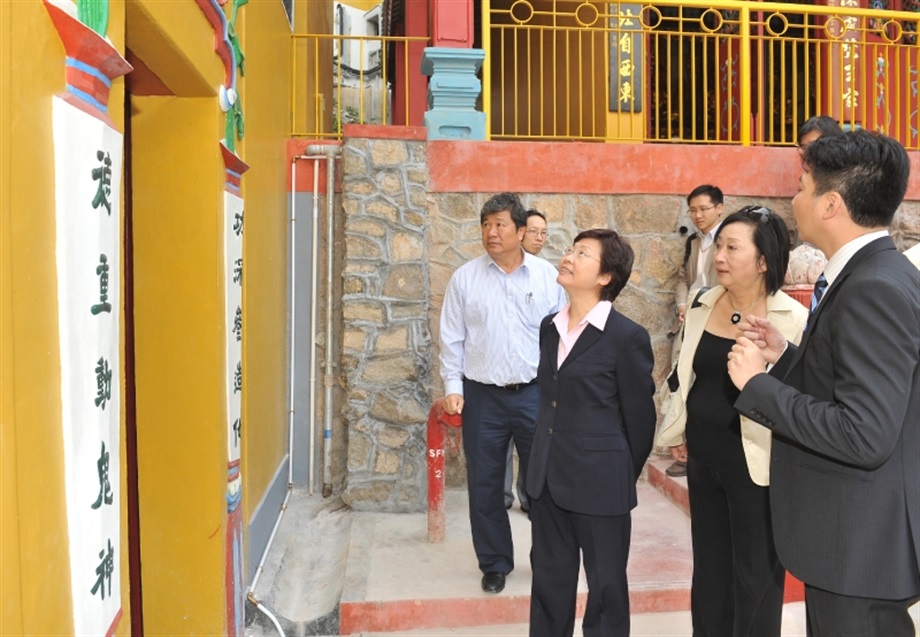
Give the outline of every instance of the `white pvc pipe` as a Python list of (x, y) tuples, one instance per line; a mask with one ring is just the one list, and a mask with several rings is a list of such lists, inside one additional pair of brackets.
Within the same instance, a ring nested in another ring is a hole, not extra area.
[(332, 492), (332, 478), (331, 455), (332, 449), (333, 389), (335, 382), (333, 374), (334, 366), (332, 351), (332, 334), (333, 328), (332, 305), (332, 289), (334, 261), (334, 161), (340, 152), (340, 147), (328, 145), (309, 145), (306, 152), (311, 155), (322, 155), (326, 157), (327, 173), (326, 202), (327, 206), (326, 249), (327, 262), (326, 273), (325, 351), (324, 382), (325, 393), (324, 398), (324, 435), (323, 458), (323, 497), (329, 497)]
[(316, 359), (317, 335), (317, 313), (319, 250), (318, 227), (319, 205), (319, 158), (315, 158), (313, 166), (313, 176), (311, 254), (312, 261), (311, 274), (311, 313), (310, 372), (311, 385), (310, 392), (309, 435), (311, 459), (308, 481), (309, 494), (313, 496), (316, 471), (316, 462), (317, 454), (312, 452), (315, 448), (315, 435), (317, 387), (316, 378), (317, 374)]
[[(252, 581), (247, 591), (247, 599), (272, 622), (281, 637), (285, 637), (279, 621), (271, 611), (255, 597), (254, 591), (263, 570), (265, 562), (288, 504), (293, 488), (293, 440), (295, 409), (294, 404), (296, 321), (296, 161), (300, 159), (314, 159), (312, 258), (313, 262), (311, 288), (311, 375), (310, 446), (312, 451), (315, 426), (315, 370), (318, 245), (318, 168), (320, 159), (325, 158), (327, 163), (327, 284), (325, 380), (326, 390), (325, 404), (326, 422), (324, 433), (324, 475), (323, 496), (331, 495), (332, 369), (331, 339), (332, 323), (331, 298), (333, 267), (334, 161), (340, 150), (337, 146), (310, 145), (307, 149), (307, 155), (293, 156), (291, 174), (291, 338), (288, 434), (288, 478), (287, 491), (268, 541), (264, 549)], [(312, 465), (308, 478), (309, 491), (313, 494)]]

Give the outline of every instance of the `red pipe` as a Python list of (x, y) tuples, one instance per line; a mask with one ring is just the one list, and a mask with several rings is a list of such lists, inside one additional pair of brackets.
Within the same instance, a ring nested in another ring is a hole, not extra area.
[(462, 426), (462, 419), (460, 414), (446, 414), (443, 409), (442, 400), (435, 401), (430, 410), (427, 426), (428, 464), (428, 542), (437, 543), (444, 539), (446, 530), (445, 523), (445, 503), (444, 499), (445, 483), (445, 456), (444, 443), (447, 426), (458, 427)]

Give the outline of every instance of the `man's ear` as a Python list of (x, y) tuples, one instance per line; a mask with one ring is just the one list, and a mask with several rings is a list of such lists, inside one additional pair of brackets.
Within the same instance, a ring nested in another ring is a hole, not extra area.
[(824, 194), (823, 196), (825, 200), (822, 204), (821, 213), (821, 218), (825, 220), (830, 219), (839, 214), (845, 209), (841, 195), (835, 191), (831, 191)]

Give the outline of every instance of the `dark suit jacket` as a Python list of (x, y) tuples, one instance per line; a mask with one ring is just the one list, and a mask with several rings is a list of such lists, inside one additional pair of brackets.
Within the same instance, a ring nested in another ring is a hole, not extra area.
[(540, 331), (541, 357), (537, 375), (540, 391), (540, 404), (527, 475), (527, 493), (532, 498), (539, 498), (547, 485), (558, 507), (577, 513), (608, 516), (626, 514), (636, 506), (636, 481), (651, 450), (656, 420), (652, 374), (653, 356), (647, 331), (612, 308), (603, 332), (588, 323), (559, 370), (557, 363), (559, 335), (550, 315), (543, 320)]
[(886, 237), (869, 243), (848, 262), (811, 317), (800, 347), (791, 346), (770, 373), (755, 376), (745, 387), (735, 405), (741, 413), (774, 430), (770, 494), (776, 547), (782, 564), (804, 583), (842, 595), (887, 599), (903, 599), (920, 593), (920, 274)]

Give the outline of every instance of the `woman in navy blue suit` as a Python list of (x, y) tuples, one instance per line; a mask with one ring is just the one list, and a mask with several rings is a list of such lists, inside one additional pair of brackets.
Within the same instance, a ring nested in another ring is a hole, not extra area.
[(544, 319), (540, 333), (541, 358), (538, 370), (540, 405), (527, 477), (527, 491), (531, 501), (533, 582), (529, 633), (538, 637), (573, 635), (580, 552), (583, 556), (589, 591), (582, 626), (585, 637), (628, 635), (630, 624), (626, 571), (631, 531), (630, 510), (636, 506), (636, 481), (651, 450), (656, 420), (652, 374), (653, 358), (648, 331), (615, 310), (612, 304), (632, 273), (633, 253), (628, 243), (612, 230), (596, 229), (580, 232), (560, 263), (557, 281), (566, 289), (570, 302), (559, 312)]

